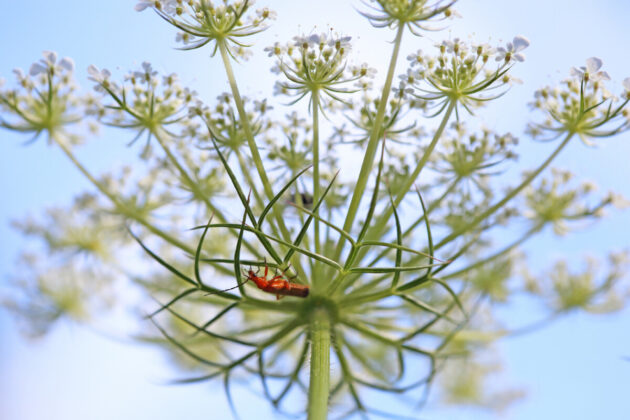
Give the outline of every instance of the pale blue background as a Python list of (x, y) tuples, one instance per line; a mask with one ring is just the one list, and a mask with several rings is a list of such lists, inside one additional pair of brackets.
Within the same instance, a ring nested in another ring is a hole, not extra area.
[[(169, 387), (161, 385), (175, 374), (158, 351), (106, 338), (84, 328), (62, 323), (42, 341), (29, 342), (20, 337), (11, 318), (0, 310), (0, 420), (151, 419), (230, 419), (220, 385)], [(102, 67), (127, 69), (149, 59), (162, 72), (178, 72), (185, 83), (192, 84), (208, 100), (228, 88), (218, 60), (209, 61), (206, 50), (188, 53), (173, 50), (174, 32), (152, 13), (137, 14), (133, 10), (134, 1), (37, 0), (27, 1), (0, 0), (0, 75), (10, 80), (13, 67), (27, 68), (47, 48), (76, 59), (79, 80), (85, 85), (85, 69), (90, 63)], [(536, 87), (565, 78), (571, 65), (580, 65), (590, 56), (598, 54), (617, 83), (630, 74), (629, 32), (630, 4), (627, 0), (529, 0), (461, 0), (458, 9), (465, 18), (452, 24), (452, 37), (476, 33), (476, 39), (510, 40), (515, 34), (524, 34), (532, 41), (527, 60), (515, 73), (526, 82), (483, 114), (490, 128), (512, 131), (520, 135), (528, 117), (527, 103)], [(501, 416), (510, 419), (627, 419), (630, 412), (630, 364), (621, 358), (630, 355), (629, 310), (612, 316), (573, 315), (536, 334), (504, 342), (499, 347), (507, 361), (507, 378), (529, 390), (529, 398)], [(27, 148), (19, 146), (22, 138), (0, 131), (0, 282), (4, 281), (24, 241), (8, 227), (9, 220), (40, 211), (46, 206), (66, 203), (74, 193), (90, 187), (57, 150), (39, 142)], [(277, 40), (285, 41), (300, 31), (309, 31), (315, 22), (323, 30), (325, 23), (356, 38), (359, 58), (380, 64), (379, 76), (389, 55), (389, 34), (374, 30), (352, 9), (360, 5), (357, 1), (261, 0), (258, 6), (269, 5), (281, 11), (276, 25), (258, 40), (259, 49)], [(630, 194), (630, 134), (623, 134), (592, 151), (575, 141), (555, 163), (603, 186)], [(559, 240), (548, 237), (531, 250), (534, 267), (546, 267), (556, 256), (578, 255), (629, 245), (630, 214), (617, 212), (597, 228)], [(96, 172), (119, 162), (131, 153), (122, 146), (129, 137), (101, 138), (81, 150), (80, 156)], [(250, 64), (265, 70), (254, 73), (236, 69), (246, 93), (269, 95), (274, 81), (266, 70), (272, 63), (259, 53)], [(246, 391), (235, 396), (243, 418), (275, 418), (266, 403)], [(481, 410), (443, 411), (432, 409), (421, 413), (425, 419), (483, 419), (495, 417)], [(522, 163), (531, 165), (543, 158), (550, 148), (524, 140)], [(432, 40), (407, 37), (404, 43), (405, 54), (415, 48), (427, 48)], [(525, 311), (510, 315), (516, 322), (536, 319), (536, 313)], [(431, 35), (435, 41), (450, 36), (445, 32)]]

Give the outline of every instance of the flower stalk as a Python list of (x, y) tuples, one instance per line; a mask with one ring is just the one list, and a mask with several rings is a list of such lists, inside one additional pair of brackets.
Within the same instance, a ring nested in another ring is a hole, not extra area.
[(326, 420), (328, 417), (328, 404), (330, 389), (330, 361), (331, 339), (331, 326), (328, 313), (322, 309), (318, 309), (313, 312), (310, 323), (311, 357), (311, 361), (308, 403), (308, 420)]

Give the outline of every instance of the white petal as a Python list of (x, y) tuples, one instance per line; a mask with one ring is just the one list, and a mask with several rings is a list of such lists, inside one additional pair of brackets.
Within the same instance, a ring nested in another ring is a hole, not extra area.
[(525, 61), (525, 55), (523, 53), (520, 53), (513, 55), (513, 57), (516, 61), (523, 62)]
[(600, 58), (596, 57), (592, 57), (586, 60), (586, 62), (587, 66), (586, 67), (589, 73), (593, 74), (600, 70), (603, 64), (603, 62)]
[(92, 65), (90, 65), (87, 70), (88, 74), (91, 76), (95, 77), (100, 75), (100, 71), (96, 66)]
[(522, 50), (526, 48), (530, 45), (530, 41), (525, 37), (521, 35), (517, 35), (519, 36), (514, 37), (513, 42), (515, 48), (514, 51), (517, 52)]
[(630, 77), (623, 79), (623, 86), (626, 91), (630, 91)]
[(570, 74), (573, 76), (579, 77), (583, 77), (584, 72), (580, 69), (576, 67), (572, 67), (570, 71)]
[(611, 80), (611, 79), (608, 73), (604, 71), (600, 71), (596, 73), (596, 76), (598, 80)]
[(51, 64), (55, 64), (57, 59), (57, 53), (53, 51), (43, 51), (43, 56), (44, 56), (46, 61)]
[(152, 6), (153, 6), (153, 2), (145, 1), (140, 1), (133, 9), (139, 12), (143, 11), (148, 8)]
[(44, 73), (47, 71), (47, 67), (44, 65), (40, 63), (33, 63), (30, 69), (29, 73), (31, 76), (35, 76), (39, 74)]
[(69, 71), (73, 71), (75, 66), (74, 62), (71, 58), (65, 57), (60, 61), (59, 65)]
[[(14, 75), (15, 74), (18, 79), (23, 79), (25, 76), (23, 70), (20, 68), (16, 68), (14, 69), (13, 70)], [(625, 79), (630, 81), (630, 78), (627, 79)]]

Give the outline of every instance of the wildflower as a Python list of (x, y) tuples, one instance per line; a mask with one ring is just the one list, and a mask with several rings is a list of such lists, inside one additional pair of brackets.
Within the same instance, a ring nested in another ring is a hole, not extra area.
[(40, 74), (45, 73), (49, 71), (54, 72), (60, 69), (64, 69), (70, 72), (74, 71), (74, 63), (72, 59), (68, 58), (63, 58), (57, 65), (57, 56), (56, 52), (50, 51), (43, 51), (44, 58), (38, 62), (32, 64), (29, 73), (32, 76), (36, 76)]
[[(301, 35), (293, 37), (294, 42), (283, 49), (276, 44), (266, 49), (270, 55), (276, 55), (277, 59), (276, 68), (289, 80), (285, 82), (279, 82), (274, 89), (274, 94), (288, 94), (296, 97), (295, 102), (310, 93), (319, 92), (336, 101), (342, 101), (340, 94), (355, 91), (344, 86), (366, 77), (372, 77), (375, 71), (364, 65), (357, 67), (347, 67), (347, 56), (350, 50), (350, 43), (351, 37), (322, 33), (321, 34)], [(277, 50), (281, 51), (279, 55), (274, 54)]]
[(184, 2), (180, 0), (154, 1), (140, 0), (135, 7), (135, 11), (143, 11), (151, 7), (166, 21), (179, 30), (175, 41), (184, 43), (183, 50), (190, 50), (200, 48), (208, 44), (214, 43), (213, 56), (221, 46), (225, 47), (233, 56), (248, 57), (244, 50), (243, 38), (258, 33), (266, 28), (266, 22), (275, 18), (276, 13), (266, 8), (257, 10), (255, 15), (245, 16), (253, 4), (253, 0), (225, 1), (221, 6), (216, 6), (209, 0), (189, 0)]
[(99, 84), (103, 84), (107, 82), (111, 76), (111, 72), (106, 69), (101, 70), (97, 67), (93, 65), (90, 65), (87, 70), (89, 75), (88, 79), (95, 82)]
[[(183, 115), (188, 112), (186, 105), (195, 100), (195, 92), (180, 86), (177, 75), (172, 73), (162, 77), (162, 82), (149, 62), (142, 62), (141, 69), (128, 73), (125, 77), (121, 87), (111, 80), (111, 73), (105, 69), (101, 70), (92, 65), (88, 68), (89, 79), (96, 83), (95, 90), (104, 91), (113, 99), (113, 103), (106, 106), (108, 112), (101, 116), (107, 124), (127, 128), (132, 127), (138, 130), (138, 136), (147, 131), (152, 135), (166, 126), (178, 123)], [(131, 84), (130, 90), (125, 84)]]
[(268, 57), (271, 57), (275, 55), (278, 56), (283, 53), (283, 47), (279, 42), (275, 42), (273, 46), (269, 46), (264, 48), (264, 52), (267, 52)]
[(586, 82), (597, 82), (603, 80), (610, 80), (610, 77), (607, 72), (600, 70), (604, 62), (600, 58), (592, 57), (586, 60), (586, 66), (582, 66), (578, 68), (574, 66), (571, 70), (571, 75), (578, 77), (582, 79)]
[(134, 7), (135, 10), (139, 12), (143, 11), (148, 8), (154, 8), (158, 10), (162, 9), (162, 2), (158, 0), (139, 0), (138, 4)]
[(513, 41), (508, 43), (505, 47), (498, 47), (497, 50), (498, 53), (496, 59), (497, 62), (504, 61), (508, 63), (514, 60), (521, 62), (525, 61), (525, 55), (519, 52), (527, 48), (530, 44), (529, 40), (523, 36), (519, 35), (519, 36), (514, 37)]
[[(69, 57), (58, 61), (56, 52), (44, 51), (42, 59), (32, 64), (29, 72), (31, 76), (38, 76), (32, 79), (19, 68), (13, 71), (21, 88), (0, 93), (0, 104), (7, 109), (7, 113), (0, 118), (0, 126), (33, 134), (33, 140), (43, 133), (47, 133), (51, 142), (53, 135), (63, 131), (69, 126), (78, 122), (80, 112), (79, 107), (82, 103), (82, 98), (75, 94), (76, 87), (73, 78), (74, 63)], [(65, 136), (75, 143), (79, 141), (78, 136)], [(33, 91), (37, 91), (37, 95), (33, 95)]]
[[(513, 43), (508, 44), (507, 50), (499, 47), (496, 51), (503, 51), (503, 55), (496, 61), (502, 62), (493, 69), (489, 68), (488, 59), (494, 50), (485, 44), (470, 46), (458, 38), (435, 45), (440, 53), (435, 57), (424, 56), (421, 51), (409, 56), (410, 68), (405, 75), (399, 76), (415, 89), (414, 97), (431, 103), (431, 107), (441, 109), (449, 103), (463, 106), (469, 113), (473, 113), (473, 108), (482, 106), (490, 100), (500, 97), (504, 93), (496, 93), (499, 88), (506, 87), (519, 81), (509, 75), (510, 62), (513, 58), (520, 62), (525, 57), (513, 52), (522, 50), (528, 43), (524, 37), (516, 36)], [(415, 66), (421, 66), (414, 74), (411, 69)]]
[[(594, 145), (589, 139), (609, 136), (628, 129), (627, 111), (626, 105), (630, 97), (627, 93), (623, 94), (625, 100), (621, 101), (608, 91), (604, 83), (610, 78), (606, 72), (600, 70), (602, 66), (602, 61), (594, 57), (587, 60), (587, 66), (579, 68), (572, 68), (570, 73), (573, 77), (564, 81), (561, 86), (551, 87), (547, 86), (536, 91), (532, 107), (546, 113), (547, 119), (541, 123), (535, 123), (531, 125), (533, 133), (538, 137), (546, 140), (556, 138), (563, 133), (576, 133), (586, 145)], [(545, 133), (550, 136), (544, 138)]]

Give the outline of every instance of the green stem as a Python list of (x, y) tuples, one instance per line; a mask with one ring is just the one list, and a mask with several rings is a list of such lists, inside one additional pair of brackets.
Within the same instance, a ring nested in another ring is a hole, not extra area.
[(506, 254), (520, 245), (530, 238), (535, 233), (541, 230), (541, 225), (537, 224), (530, 229), (520, 238), (504, 248), (489, 256), (483, 259), (481, 259), (465, 267), (454, 272), (441, 277), (442, 280), (446, 280), (458, 277), (465, 274), (470, 271), (482, 266), (497, 259)]
[[(319, 146), (319, 92), (315, 89), (312, 93), (313, 121), (313, 203), (317, 203), (319, 199), (320, 193)], [(314, 219), (314, 247), (316, 253), (320, 253), (320, 226), (319, 219)], [(317, 216), (318, 211), (314, 212)]]
[[(456, 101), (451, 101), (446, 111), (438, 128), (433, 137), (432, 141), (429, 146), (425, 151), (421, 159), (412, 173), (407, 179), (407, 181), (400, 190), (394, 202), (395, 206), (398, 207), (406, 195), (411, 189), (419, 176), (439, 141), (444, 131), (452, 113), (456, 105)], [(390, 207), (386, 213), (385, 220), (388, 220), (394, 209)]]
[(214, 206), (213, 206), (209, 200), (198, 187), (197, 183), (181, 164), (176, 157), (171, 151), (164, 140), (159, 130), (152, 130), (153, 135), (167, 156), (172, 165), (176, 168), (186, 185), (191, 189), (193, 196), (205, 203), (209, 210), (211, 210), (213, 214), (217, 215), (220, 220), (224, 221), (225, 219), (219, 210)]
[[(452, 101), (449, 105), (438, 128), (434, 134), (433, 138), (413, 172), (406, 178), (406, 183), (400, 188), (394, 201), (394, 206), (398, 207), (411, 189), (418, 178), (429, 159), (433, 151), (437, 145), (456, 106), (456, 102)], [(367, 239), (380, 238), (392, 216), (394, 207), (390, 205), (379, 218), (374, 225), (373, 229), (368, 232)], [(362, 260), (367, 253), (367, 248), (358, 254), (357, 260)], [(424, 216), (420, 220), (424, 220)]]
[[(229, 56), (228, 48), (224, 42), (218, 42), (218, 44), (228, 80), (239, 116), (252, 157), (255, 166), (263, 186), (265, 193), (269, 200), (273, 199), (274, 195), (272, 187), (264, 168), (263, 162), (255, 141), (251, 128), (247, 114), (244, 108), (243, 101), (236, 82)], [(290, 240), (290, 234), (278, 210), (274, 206), (273, 213), (285, 240)], [(252, 184), (252, 188), (256, 187)]]
[[(199, 188), (197, 183), (180, 163), (175, 155), (171, 151), (162, 137), (158, 130), (153, 130), (152, 133), (166, 154), (170, 162), (177, 170), (180, 174), (183, 180), (190, 189), (194, 197), (202, 201), (216, 218), (221, 222), (226, 222), (227, 220), (219, 208), (213, 205), (210, 201)], [(246, 241), (245, 245), (248, 249), (251, 252), (258, 257), (261, 257), (257, 249)], [(229, 229), (230, 233), (237, 237), (238, 237), (238, 233), (234, 230)]]
[[(343, 231), (350, 232), (354, 221), (356, 217), (358, 208), (366, 187), (374, 162), (376, 152), (379, 141), (379, 137), (384, 119), (386, 109), (394, 75), (405, 25), (401, 24), (398, 27), (393, 50), (385, 83), (380, 99), (376, 115), (360, 171), (351, 201), (343, 227)], [(336, 255), (334, 259), (338, 260), (344, 245), (344, 239), (340, 238), (336, 251)]]
[(326, 420), (328, 411), (328, 403), (330, 388), (330, 352), (331, 338), (330, 323), (328, 315), (325, 311), (319, 310), (313, 313), (310, 326), (311, 352), (311, 365), (308, 404), (308, 420)]
[(533, 172), (528, 175), (522, 183), (508, 193), (504, 198), (481, 214), (464, 227), (452, 232), (435, 246), (436, 250), (447, 244), (458, 237), (462, 234), (473, 229), (474, 228), (487, 218), (503, 207), (509, 201), (517, 195), (535, 179), (555, 158), (568, 143), (575, 133), (569, 132), (565, 138), (552, 154)]

